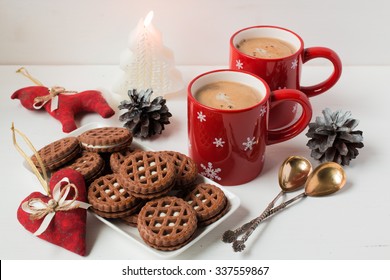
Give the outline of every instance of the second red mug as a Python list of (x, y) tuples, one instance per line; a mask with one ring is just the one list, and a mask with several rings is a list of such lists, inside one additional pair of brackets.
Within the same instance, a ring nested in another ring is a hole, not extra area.
[[(230, 69), (243, 70), (254, 74), (264, 79), (269, 86), (271, 90), (284, 89), (284, 88), (297, 89), (301, 91), (310, 97), (323, 93), (332, 87), (340, 78), (342, 70), (342, 63), (338, 56), (333, 50), (323, 47), (316, 47), (304, 48), (304, 43), (301, 37), (295, 33), (287, 29), (275, 26), (253, 26), (238, 31), (231, 36), (230, 43), (230, 56), (229, 65)], [(239, 48), (242, 41), (254, 38), (271, 38), (286, 42), (294, 49), (290, 54), (279, 57), (261, 57), (259, 54), (264, 50), (260, 48), (253, 49), (253, 53), (244, 52)], [(300, 85), (302, 64), (316, 58), (323, 58), (328, 60), (332, 63), (333, 71), (331, 75), (324, 81), (315, 85), (309, 86), (304, 86)], [(274, 129), (288, 124), (292, 122), (296, 115), (297, 109), (295, 104), (291, 102), (286, 102), (274, 107), (270, 112), (270, 128)]]

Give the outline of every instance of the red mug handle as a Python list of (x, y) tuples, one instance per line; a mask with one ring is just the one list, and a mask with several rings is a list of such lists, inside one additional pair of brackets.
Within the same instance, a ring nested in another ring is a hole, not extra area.
[(275, 106), (281, 102), (287, 101), (291, 101), (296, 102), (302, 106), (302, 113), (298, 120), (286, 127), (280, 129), (274, 130), (267, 130), (267, 139), (266, 144), (269, 145), (274, 144), (288, 140), (296, 136), (300, 133), (306, 128), (310, 121), (312, 116), (312, 108), (309, 100), (307, 96), (302, 92), (298, 90), (292, 89), (282, 89), (271, 92), (270, 105), (271, 110)]
[(324, 58), (330, 61), (333, 65), (334, 70), (332, 74), (324, 81), (315, 85), (311, 86), (303, 86), (299, 89), (309, 97), (312, 97), (320, 94), (326, 91), (332, 87), (339, 79), (341, 75), (342, 69), (342, 64), (340, 59), (338, 55), (332, 50), (328, 48), (322, 47), (312, 47), (304, 49), (303, 55), (303, 64), (310, 60), (317, 58)]

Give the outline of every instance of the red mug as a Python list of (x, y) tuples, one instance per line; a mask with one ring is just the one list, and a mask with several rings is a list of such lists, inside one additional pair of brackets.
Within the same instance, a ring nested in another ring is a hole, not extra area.
[[(229, 186), (242, 184), (250, 181), (259, 175), (264, 164), (266, 146), (291, 139), (303, 131), (311, 120), (312, 112), (310, 103), (306, 95), (298, 90), (290, 89), (283, 89), (272, 92), (266, 82), (261, 78), (248, 72), (225, 69), (208, 72), (200, 75), (193, 79), (188, 86), (188, 121), (189, 155), (197, 163), (199, 173), (223, 185)], [(229, 81), (243, 84), (255, 89), (261, 94), (260, 101), (246, 108), (233, 110), (212, 108), (199, 102), (195, 96), (198, 90), (204, 86), (219, 81)], [(268, 112), (272, 107), (288, 101), (296, 102), (302, 106), (302, 114), (294, 123), (277, 130), (268, 130), (269, 119)]]
[[(230, 69), (242, 70), (250, 72), (264, 79), (268, 84), (271, 90), (288, 88), (293, 89), (298, 89), (310, 97), (323, 93), (332, 87), (340, 78), (342, 70), (342, 64), (340, 59), (334, 51), (328, 48), (322, 47), (316, 47), (304, 48), (304, 43), (301, 37), (295, 33), (287, 29), (274, 26), (254, 26), (240, 30), (233, 34), (230, 40), (230, 56), (229, 65)], [(242, 40), (261, 37), (275, 38), (286, 42), (293, 46), (294, 52), (290, 55), (278, 58), (262, 58), (246, 54), (240, 51), (237, 46)], [(315, 58), (323, 58), (329, 60), (333, 66), (333, 72), (326, 80), (315, 85), (309, 86), (301, 86), (300, 81), (301, 70), (304, 63)], [(291, 102), (286, 102), (274, 107), (270, 113), (270, 128), (274, 129), (289, 124), (294, 120), (297, 111), (296, 104)]]

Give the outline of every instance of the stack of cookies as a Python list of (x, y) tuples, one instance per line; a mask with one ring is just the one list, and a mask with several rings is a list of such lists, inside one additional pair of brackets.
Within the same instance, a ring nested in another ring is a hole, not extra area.
[[(223, 191), (215, 185), (202, 183), (197, 183), (198, 176), (197, 167), (193, 160), (184, 154), (173, 151), (161, 151), (157, 152), (145, 151), (133, 147), (132, 142), (133, 138), (128, 129), (117, 127), (105, 127), (88, 130), (76, 137), (69, 137), (61, 139), (50, 144), (38, 151), (43, 164), (47, 170), (52, 172), (64, 168), (71, 168), (78, 171), (84, 176), (88, 190), (88, 199), (92, 209), (97, 215), (110, 219), (120, 219), (127, 224), (137, 227), (141, 237), (149, 246), (161, 250), (168, 251), (177, 249), (188, 243), (195, 235), (197, 228), (211, 224), (223, 216), (229, 210), (229, 203)], [(32, 161), (39, 167), (38, 159), (33, 156)]]
[[(87, 185), (104, 173), (106, 165), (104, 158), (109, 154), (113, 152), (120, 151), (131, 145), (133, 137), (127, 128), (111, 127), (103, 127), (89, 130), (76, 137), (66, 137), (51, 143), (47, 145), (38, 151), (39, 156), (46, 170), (52, 172), (67, 167), (78, 171), (83, 175)], [(38, 169), (42, 170), (37, 158), (34, 154), (31, 159)]]

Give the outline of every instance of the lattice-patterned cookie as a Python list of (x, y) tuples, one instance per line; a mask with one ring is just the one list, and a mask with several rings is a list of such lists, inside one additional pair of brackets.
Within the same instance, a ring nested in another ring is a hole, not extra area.
[(118, 182), (116, 174), (108, 174), (97, 179), (91, 184), (88, 190), (88, 201), (92, 206), (92, 210), (98, 214), (104, 217), (111, 218), (116, 218), (123, 217), (132, 213), (136, 211), (138, 206), (140, 206), (141, 200), (133, 196)]
[[(76, 137), (67, 137), (58, 140), (47, 145), (41, 149), (37, 151), (46, 169), (52, 171), (56, 169), (70, 161), (79, 155), (80, 149), (80, 143)], [(41, 169), (38, 163), (38, 160), (34, 154), (31, 158), (33, 162), (39, 170)]]
[(125, 160), (127, 157), (135, 153), (136, 152), (140, 151), (140, 149), (134, 149), (133, 147), (129, 147), (120, 151), (112, 153), (110, 156), (110, 160), (109, 158), (111, 170), (115, 173), (119, 172), (119, 169), (121, 165)]
[(190, 205), (180, 198), (170, 196), (167, 196), (147, 202), (138, 215), (137, 228), (143, 240), (149, 245), (157, 249), (168, 251), (177, 249), (183, 246), (191, 240), (197, 228), (197, 220), (196, 213)]
[(176, 177), (175, 188), (186, 187), (190, 186), (197, 178), (198, 172), (197, 166), (195, 162), (189, 157), (181, 153), (174, 151), (164, 151), (173, 159), (174, 165), (175, 163)]
[(101, 156), (97, 153), (85, 151), (82, 151), (81, 155), (72, 161), (70, 164), (65, 166), (64, 168), (70, 168), (75, 170), (81, 173), (88, 185), (90, 183), (100, 175), (104, 169), (105, 165), (105, 163)]
[(127, 157), (120, 167), (118, 175), (119, 180), (123, 185), (132, 195), (145, 199), (149, 199), (161, 196), (169, 192), (173, 187), (175, 180), (175, 168), (173, 162), (170, 157), (163, 153), (147, 151), (139, 151)]
[(124, 128), (116, 127), (103, 127), (101, 128), (97, 128), (86, 131), (80, 135), (78, 137), (83, 149), (94, 152), (100, 152), (98, 153), (109, 152), (114, 152), (119, 151), (129, 146), (132, 142), (133, 137), (131, 133), (128, 129)]
[(225, 214), (228, 210), (228, 201), (224, 193), (221, 189), (216, 186), (211, 184), (202, 183), (195, 186), (183, 199), (196, 211), (198, 220), (199, 226), (204, 226), (208, 225), (217, 220)]

